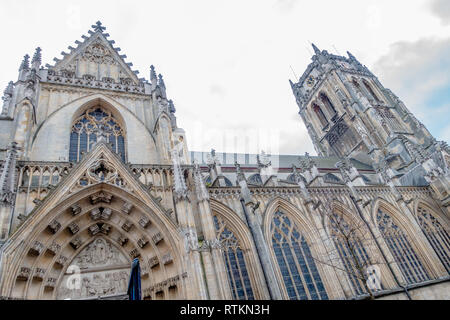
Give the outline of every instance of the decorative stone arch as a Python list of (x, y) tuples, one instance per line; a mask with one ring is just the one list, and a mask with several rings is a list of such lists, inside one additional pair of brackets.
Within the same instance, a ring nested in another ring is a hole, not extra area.
[[(126, 145), (127, 153), (131, 161), (131, 156), (135, 156), (135, 153), (132, 153), (128, 150), (135, 147), (137, 139), (129, 140), (139, 135), (147, 139), (149, 147), (140, 155), (149, 153), (146, 161), (157, 161), (156, 150), (156, 139), (145, 123), (133, 112), (126, 106), (122, 104), (110, 97), (100, 93), (94, 93), (73, 100), (63, 105), (51, 113), (38, 127), (34, 133), (31, 141), (32, 145), (31, 151), (39, 155), (41, 151), (40, 147), (46, 144), (41, 141), (48, 132), (51, 125), (56, 121), (63, 121), (60, 125), (64, 125), (65, 131), (61, 133), (64, 137), (54, 139), (56, 143), (64, 145), (69, 143), (68, 138), (64, 135), (70, 133), (71, 127), (75, 118), (94, 105), (99, 104), (112, 113), (117, 120), (121, 123), (126, 131)], [(68, 149), (64, 151), (64, 155), (68, 156)], [(136, 163), (141, 163), (145, 160), (141, 159)], [(70, 116), (64, 116), (68, 111)], [(62, 153), (61, 149), (58, 153)]]
[[(362, 225), (363, 223), (359, 217), (355, 215), (354, 211), (351, 210), (348, 206), (348, 205), (336, 199), (334, 199), (331, 204), (331, 209), (332, 207), (333, 211), (337, 211), (338, 213), (343, 215), (345, 219), (349, 222), (357, 222), (357, 223)], [(331, 231), (329, 227), (330, 221), (328, 215), (324, 215), (323, 219), (323, 223), (325, 231), (330, 238), (331, 236)]]
[(159, 142), (161, 150), (166, 150), (166, 154), (164, 154), (163, 159), (168, 160), (171, 158), (170, 154), (171, 150), (176, 146), (176, 142), (172, 134), (173, 130), (170, 118), (167, 113), (163, 111), (156, 120), (153, 129), (153, 133), (156, 137), (155, 139)]
[[(29, 299), (55, 299), (64, 274), (73, 259), (94, 239), (100, 235), (119, 248), (121, 253), (129, 258), (129, 264), (134, 257), (139, 256), (143, 272), (143, 281), (142, 288), (145, 297), (155, 298), (156, 290), (163, 290), (165, 298), (173, 286), (179, 289), (177, 295), (171, 298), (182, 298), (187, 295), (184, 281), (185, 275), (180, 254), (183, 242), (174, 223), (157, 206), (145, 204), (133, 194), (114, 185), (100, 183), (85, 188), (67, 197), (53, 206), (39, 206), (30, 215), (29, 219), (13, 234), (4, 247), (2, 261), (3, 265), (1, 295)], [(100, 231), (94, 234), (88, 229), (98, 223), (110, 226), (110, 230), (104, 234)], [(100, 207), (104, 208), (100, 212), (100, 217), (94, 218), (93, 210)], [(121, 244), (119, 236), (125, 236), (129, 240)], [(134, 230), (123, 228), (128, 221)], [(104, 209), (110, 209), (109, 215)], [(80, 243), (75, 239), (81, 239)]]
[(321, 237), (317, 229), (314, 225), (300, 209), (289, 201), (280, 197), (276, 197), (269, 202), (264, 213), (263, 222), (263, 233), (268, 245), (272, 262), (275, 267), (275, 273), (281, 288), (283, 288), (282, 293), (284, 300), (288, 298), (286, 289), (274, 251), (271, 239), (271, 225), (274, 215), (279, 209), (288, 216), (298, 229), (308, 244), (312, 255), (316, 261), (316, 266), (318, 270), (319, 274), (328, 296), (331, 299), (338, 299), (342, 292), (340, 288), (333, 268), (322, 263), (317, 262), (317, 256), (325, 260), (328, 254)]
[(375, 227), (376, 232), (375, 234), (380, 236), (380, 240), (382, 240), (386, 249), (385, 253), (389, 251), (390, 260), (395, 262), (397, 264), (379, 228), (376, 216), (379, 209), (383, 209), (390, 216), (393, 221), (405, 234), (408, 237), (410, 244), (417, 254), (418, 254), (419, 258), (428, 274), (432, 278), (436, 278), (442, 270), (443, 266), (438, 266), (437, 263), (435, 254), (429, 244), (422, 240), (426, 240), (420, 232), (420, 228), (413, 217), (409, 218), (406, 214), (401, 212), (401, 210), (395, 207), (383, 198), (378, 198), (374, 201), (371, 216), (371, 220)]
[[(347, 223), (357, 223), (357, 228), (361, 228), (357, 232), (359, 238), (360, 236), (364, 247), (372, 263), (380, 268), (381, 278), (381, 283), (384, 288), (393, 288), (395, 285), (395, 281), (389, 269), (386, 265), (383, 257), (377, 246), (376, 241), (373, 237), (367, 226), (360, 216), (356, 214), (355, 210), (351, 208), (346, 204), (336, 199), (333, 201), (331, 206), (334, 212), (342, 215)], [(330, 220), (328, 215), (325, 214), (323, 223), (325, 231), (330, 239), (333, 239), (331, 230), (330, 229)]]
[(23, 99), (17, 106), (14, 111), (14, 120), (15, 118), (14, 130), (13, 141), (17, 142), (19, 147), (24, 148), (18, 152), (27, 156), (29, 150), (31, 149), (30, 144), (30, 138), (32, 127), (36, 120), (35, 110), (33, 104), (27, 99)]
[(416, 199), (414, 202), (414, 217), (425, 237), (436, 254), (436, 255), (449, 274), (450, 272), (450, 219), (442, 211), (442, 209), (427, 199)]
[[(114, 134), (110, 134), (109, 143), (112, 143), (111, 136), (115, 136), (113, 140), (115, 142), (111, 145), (118, 150), (113, 151), (120, 153), (123, 151), (123, 160), (126, 161), (128, 152), (128, 143), (127, 126), (125, 121), (119, 111), (111, 104), (100, 98), (96, 98), (79, 107), (73, 114), (69, 132), (67, 133), (69, 142), (69, 161), (74, 161), (70, 159), (70, 155), (73, 146), (72, 135), (73, 133), (77, 139), (77, 143), (74, 145), (78, 148), (82, 144), (80, 138), (82, 133), (85, 133), (87, 153), (93, 144), (88, 140), (94, 138), (99, 139), (95, 129), (89, 129), (82, 123), (85, 121), (92, 126), (98, 126), (98, 119), (90, 114), (100, 109), (104, 116), (102, 122), (108, 124), (110, 133), (116, 132)], [(78, 159), (79, 153), (77, 149), (76, 155)], [(109, 123), (111, 122), (115, 123), (112, 125)], [(120, 130), (116, 130), (118, 126)], [(118, 147), (122, 144), (122, 148)]]
[(245, 253), (244, 257), (249, 275), (253, 292), (256, 299), (267, 299), (267, 290), (265, 287), (265, 280), (254, 243), (251, 236), (250, 231), (244, 221), (230, 208), (226, 205), (216, 200), (210, 199), (210, 206), (212, 215), (219, 215), (226, 223), (229, 228), (241, 244), (242, 248)]
[(413, 204), (414, 210), (413, 209), (414, 214), (414, 218), (417, 220), (419, 206), (427, 207), (442, 224), (450, 224), (450, 218), (444, 213), (443, 212), (441, 208), (434, 203), (427, 199), (423, 198), (419, 198), (415, 199)]

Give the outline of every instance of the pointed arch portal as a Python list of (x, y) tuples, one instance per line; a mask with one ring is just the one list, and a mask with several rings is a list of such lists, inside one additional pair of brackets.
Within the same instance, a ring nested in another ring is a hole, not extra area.
[[(150, 299), (185, 299), (185, 279), (188, 275), (183, 265), (180, 253), (183, 242), (174, 221), (122, 164), (118, 156), (105, 144), (101, 143), (84, 159), (60, 183), (31, 213), (29, 217), (16, 231), (5, 245), (2, 257), (3, 276), (0, 295), (28, 299), (67, 299), (94, 298), (101, 296), (125, 294), (131, 262), (135, 258), (139, 258), (141, 264), (143, 297)], [(103, 162), (102, 171), (94, 170)], [(87, 183), (79, 182), (87, 179)]]

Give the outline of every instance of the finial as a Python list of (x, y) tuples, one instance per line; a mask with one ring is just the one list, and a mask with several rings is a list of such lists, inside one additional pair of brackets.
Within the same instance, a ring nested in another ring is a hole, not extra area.
[(14, 87), (14, 82), (12, 81), (10, 81), (4, 91), (4, 95), (7, 95), (12, 96)]
[(238, 182), (245, 181), (246, 181), (245, 175), (244, 174), (241, 170), (240, 164), (236, 161), (235, 160), (235, 164), (237, 180)]
[(348, 57), (352, 60), (356, 60), (356, 59), (348, 50), (347, 53)]
[(91, 26), (94, 30), (95, 32), (100, 31), (98, 32), (102, 32), (107, 29), (105, 28), (107, 27), (103, 27), (101, 22), (99, 21), (97, 21), (96, 24)]
[(318, 48), (313, 42), (312, 45), (312, 46), (314, 50), (315, 54), (321, 54), (321, 52)]
[(163, 78), (163, 77), (160, 73), (158, 76), (158, 82), (160, 87), (165, 88), (165, 84)]
[(180, 165), (179, 156), (177, 148), (173, 148), (171, 151), (171, 154), (174, 172), (174, 190), (176, 197), (177, 200), (184, 199), (186, 199), (188, 194), (188, 190), (185, 182), (183, 172)]
[(175, 108), (172, 100), (170, 100), (168, 101), (169, 105), (169, 112), (171, 113), (175, 113), (176, 111), (176, 109)]
[(19, 71), (25, 70), (29, 70), (29, 56), (27, 53), (24, 57), (24, 58), (20, 66)]
[(150, 67), (150, 79), (152, 83), (155, 82), (156, 84), (157, 76), (155, 70), (155, 68), (152, 64)]
[(32, 59), (32, 64), (36, 62), (40, 63), (39, 64), (40, 66), (41, 62), (41, 57), (42, 59), (41, 53), (42, 49), (39, 47), (38, 46), (35, 50), (35, 52)]

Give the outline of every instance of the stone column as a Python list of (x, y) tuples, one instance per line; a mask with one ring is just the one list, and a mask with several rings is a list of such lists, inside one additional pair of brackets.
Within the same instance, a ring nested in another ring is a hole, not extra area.
[(227, 273), (225, 264), (224, 263), (220, 243), (217, 238), (212, 214), (209, 201), (209, 195), (205, 185), (201, 173), (200, 168), (197, 163), (194, 168), (193, 176), (194, 180), (201, 224), (204, 238), (202, 245), (200, 249), (204, 265), (206, 280), (210, 295), (210, 299), (232, 300), (231, 290), (229, 286)]
[(12, 142), (8, 147), (7, 155), (3, 164), (2, 171), (0, 177), (0, 243), (4, 242), (8, 237), (10, 230), (13, 212), (15, 207), (16, 185), (15, 177), (16, 173), (16, 162), (18, 150), (18, 146), (16, 142)]
[(237, 174), (237, 179), (241, 189), (241, 196), (240, 201), (242, 205), (246, 220), (250, 230), (264, 274), (264, 275), (271, 299), (276, 300), (282, 299), (281, 291), (278, 283), (276, 277), (269, 251), (268, 245), (264, 237), (261, 226), (261, 216), (257, 208), (258, 206), (254, 203), (244, 175), (240, 170), (239, 164), (235, 163)]
[(198, 245), (198, 238), (193, 215), (192, 208), (188, 195), (188, 191), (181, 168), (177, 149), (173, 148), (171, 154), (174, 173), (174, 201), (179, 223), (179, 230), (184, 240), (184, 250), (182, 253), (182, 261), (184, 269), (188, 272), (188, 277), (186, 283), (188, 282), (187, 299), (194, 299), (205, 300), (209, 298), (207, 287), (204, 278), (204, 273)]

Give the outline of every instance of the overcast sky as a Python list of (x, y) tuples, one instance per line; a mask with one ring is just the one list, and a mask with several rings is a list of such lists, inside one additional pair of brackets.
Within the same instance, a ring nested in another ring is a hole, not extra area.
[[(2, 38), (0, 88), (4, 88), (9, 80), (17, 80), (19, 66), (24, 54), (33, 54), (35, 46), (43, 49), (43, 64), (50, 63), (71, 45), (90, 29), (94, 22), (101, 20), (110, 36), (128, 57), (125, 61), (134, 63), (133, 69), (140, 70), (140, 77), (149, 78), (149, 67), (152, 63), (164, 77), (169, 98), (173, 99), (177, 111), (178, 125), (186, 130), (189, 149), (200, 151), (215, 150), (229, 152), (258, 152), (262, 149), (272, 153), (292, 154), (315, 153), (305, 127), (301, 120), (288, 80), (297, 80), (311, 61), (312, 51), (310, 41), (332, 53), (344, 55), (347, 50), (376, 73), (383, 84), (397, 94), (439, 140), (450, 141), (450, 0), (373, 1), (341, 0), (320, 0), (190, 1), (41, 1), (0, 1), (0, 34)], [(246, 135), (250, 142), (243, 143)]]

